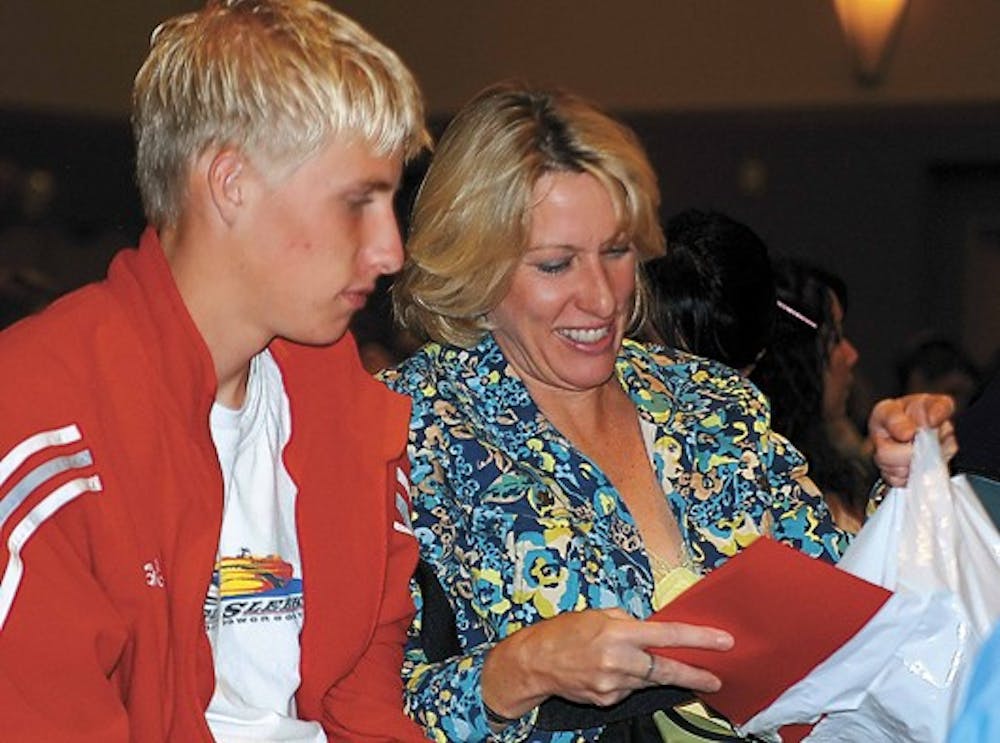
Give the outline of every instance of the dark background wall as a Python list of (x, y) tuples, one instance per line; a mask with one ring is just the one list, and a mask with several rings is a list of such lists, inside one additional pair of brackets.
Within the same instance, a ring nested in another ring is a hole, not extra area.
[[(910, 0), (885, 79), (876, 87), (859, 87), (850, 73), (849, 57), (831, 0), (475, 0), (332, 0), (333, 5), (355, 18), (400, 53), (419, 78), (433, 114), (449, 114), (486, 83), (505, 77), (520, 76), (563, 85), (621, 111), (755, 110), (1000, 101), (1000, 44), (996, 43), (1000, 6), (997, 0)], [(163, 18), (199, 7), (204, 0), (98, 0), (90, 3), (65, 0), (5, 0), (0, 3), (0, 106), (122, 116), (127, 110), (132, 77), (143, 56), (151, 29)]]
[[(813, 110), (774, 112), (702, 113), (635, 117), (632, 122), (648, 144), (661, 176), (665, 214), (690, 206), (717, 208), (753, 226), (774, 252), (810, 259), (842, 275), (849, 285), (850, 301), (847, 330), (863, 355), (861, 366), (881, 394), (892, 393), (892, 362), (906, 342), (921, 334), (940, 334), (962, 342), (979, 362), (986, 365), (1000, 348), (1000, 291), (993, 288), (1000, 279), (995, 231), (1000, 224), (1000, 106), (902, 107), (871, 110)], [(993, 245), (983, 245), (982, 232), (994, 229)], [(991, 286), (985, 294), (981, 282)]]
[[(819, 0), (568, 2), (531, 3), (521, 0), (408, 2), (347, 0), (339, 4), (397, 49), (413, 65), (426, 91), (434, 120), (441, 122), (478, 87), (504, 76), (530, 77), (580, 90), (621, 115), (639, 131), (660, 174), (665, 216), (686, 207), (718, 208), (753, 226), (776, 252), (810, 258), (845, 276), (851, 292), (847, 329), (862, 353), (861, 369), (881, 395), (893, 392), (892, 361), (905, 342), (922, 332), (938, 331), (963, 343), (985, 365), (1000, 347), (1000, 145), (1000, 4), (993, 0), (912, 0), (886, 79), (877, 87), (862, 88), (853, 80), (831, 6)], [(154, 20), (201, 4), (182, 0), (110, 0), (97, 4), (17, 0), (0, 4), (0, 262), (41, 265), (66, 286), (98, 276), (115, 246), (133, 240), (143, 225), (131, 177), (132, 149), (127, 122), (128, 88)], [(24, 218), (22, 205), (47, 199), (50, 208)]]

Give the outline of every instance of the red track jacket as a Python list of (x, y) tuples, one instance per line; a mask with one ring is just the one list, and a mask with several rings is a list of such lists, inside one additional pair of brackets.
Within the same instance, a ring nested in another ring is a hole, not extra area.
[[(212, 740), (203, 715), (214, 688), (214, 671), (202, 614), (221, 526), (222, 482), (208, 421), (217, 383), (209, 353), (178, 293), (155, 233), (148, 229), (138, 248), (118, 254), (106, 280), (72, 293), (41, 313), (0, 334), (0, 736), (5, 741), (98, 743)], [(297, 520), (303, 569), (308, 578), (297, 706), (301, 718), (321, 721), (332, 740), (422, 740), (420, 733), (403, 715), (400, 670), (405, 633), (413, 611), (407, 588), (418, 550), (413, 536), (392, 523), (401, 521), (396, 467), (405, 467), (409, 404), (364, 373), (350, 337), (328, 348), (310, 348), (277, 341), (270, 348), (284, 375), (293, 428), (284, 463), (298, 487)]]

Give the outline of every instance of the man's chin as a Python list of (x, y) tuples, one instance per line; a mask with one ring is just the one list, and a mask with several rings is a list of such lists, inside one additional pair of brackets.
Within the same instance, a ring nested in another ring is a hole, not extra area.
[(310, 330), (282, 336), (286, 340), (290, 342), (302, 345), (322, 347), (333, 345), (343, 339), (348, 332), (349, 327), (347, 323), (343, 323), (334, 327), (324, 328), (315, 328)]

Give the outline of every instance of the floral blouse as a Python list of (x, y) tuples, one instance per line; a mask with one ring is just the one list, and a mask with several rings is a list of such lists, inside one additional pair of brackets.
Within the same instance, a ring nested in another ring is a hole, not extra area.
[[(421, 595), (414, 590), (418, 610), (403, 669), (407, 711), (437, 740), (477, 741), (491, 738), (479, 690), (484, 655), (498, 641), (521, 628), (565, 611), (618, 607), (641, 619), (652, 613), (653, 577), (639, 532), (620, 495), (595, 463), (580, 452), (544, 417), (490, 335), (472, 349), (429, 344), (395, 370), (382, 373), (388, 386), (413, 398), (410, 447), (414, 526), (423, 559), (432, 566), (450, 601), (464, 654), (438, 663), (428, 662), (419, 645)], [(652, 425), (652, 465), (696, 569), (703, 572), (717, 567), (760, 534), (767, 534), (810, 555), (836, 562), (848, 544), (849, 536), (835, 526), (807, 472), (802, 454), (770, 429), (767, 398), (736, 372), (718, 363), (625, 340), (616, 364), (616, 373), (642, 420)], [(533, 730), (533, 712), (495, 738), (555, 742), (597, 740), (601, 729), (554, 733)]]

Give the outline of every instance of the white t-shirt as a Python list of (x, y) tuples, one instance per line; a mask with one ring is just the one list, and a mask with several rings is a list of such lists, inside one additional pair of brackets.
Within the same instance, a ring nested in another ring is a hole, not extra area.
[(211, 643), (217, 684), (205, 716), (215, 740), (231, 743), (266, 740), (287, 743), (325, 743), (327, 739), (319, 723), (297, 719), (294, 695), (299, 686), (300, 635), (304, 614), (302, 569), (295, 525), (296, 486), (285, 469), (281, 454), (291, 434), (290, 409), (281, 374), (269, 352), (264, 351), (252, 360), (244, 405), (238, 411), (214, 404), (209, 421), (224, 480), (223, 519), (213, 580), (205, 604), (205, 628)]

